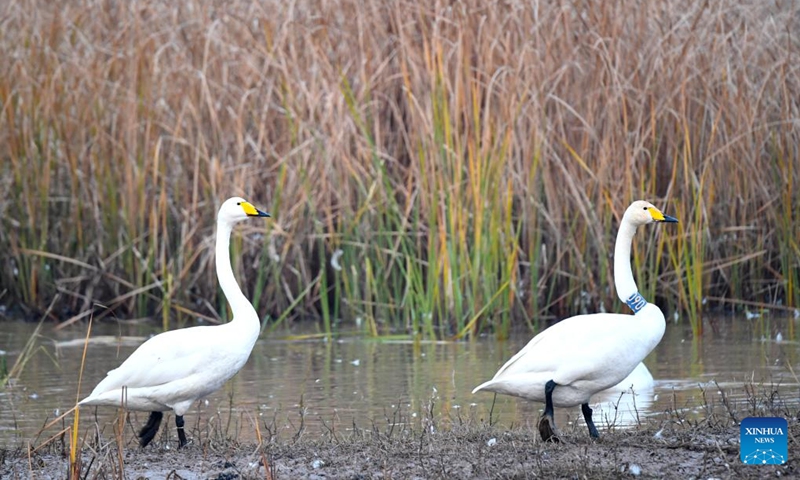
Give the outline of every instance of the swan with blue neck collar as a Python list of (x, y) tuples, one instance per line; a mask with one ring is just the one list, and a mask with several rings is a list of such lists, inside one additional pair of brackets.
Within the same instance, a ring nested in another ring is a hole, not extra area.
[(493, 378), (475, 388), (473, 393), (483, 390), (520, 397), (545, 404), (545, 410), (539, 422), (539, 430), (543, 440), (558, 441), (553, 414), (553, 407), (572, 407), (580, 405), (591, 436), (597, 438), (599, 434), (592, 420), (592, 411), (588, 404), (593, 395), (616, 385), (628, 376), (659, 343), (665, 331), (665, 317), (656, 305), (646, 301), (639, 292), (632, 274), (630, 258), (632, 241), (638, 227), (653, 223), (677, 223), (676, 218), (665, 215), (649, 202), (637, 200), (628, 207), (622, 218), (616, 240), (614, 258), (614, 279), (617, 295), (634, 313), (633, 315), (608, 313), (601, 313), (575, 316), (562, 320), (538, 334), (521, 350), (500, 368)]

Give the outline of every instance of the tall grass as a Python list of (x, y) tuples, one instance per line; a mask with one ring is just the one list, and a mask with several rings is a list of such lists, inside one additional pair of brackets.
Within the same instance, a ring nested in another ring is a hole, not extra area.
[[(358, 319), (368, 333), (406, 332), (428, 336), (469, 335), (489, 329), (505, 334), (512, 326), (581, 311), (622, 310), (612, 291), (611, 247), (620, 216), (631, 199), (646, 198), (681, 216), (683, 231), (659, 230), (637, 240), (634, 261), (642, 289), (669, 309), (684, 309), (700, 329), (701, 309), (735, 299), (794, 306), (800, 304), (798, 106), (798, 7), (792, 3), (719, 1), (688, 5), (677, 0), (549, 3), (376, 1), (208, 2), (67, 3), (25, 0), (0, 6), (0, 185), (7, 193), (0, 198), (0, 281), (8, 302), (41, 309), (58, 291), (60, 316), (85, 316), (96, 301), (118, 316), (153, 316), (165, 325), (227, 316), (213, 271), (213, 214), (226, 196), (241, 194), (274, 213), (275, 223), (246, 226), (235, 246), (237, 276), (260, 311), (272, 319), (319, 317), (321, 330), (332, 333), (342, 320)], [(330, 262), (341, 250), (336, 269)]]

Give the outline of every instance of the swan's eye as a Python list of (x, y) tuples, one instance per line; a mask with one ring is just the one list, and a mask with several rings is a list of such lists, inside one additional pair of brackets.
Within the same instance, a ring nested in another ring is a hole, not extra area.
[(237, 206), (240, 206), (241, 204), (241, 202), (237, 202)]
[(647, 211), (648, 209), (648, 207), (643, 207), (643, 210)]

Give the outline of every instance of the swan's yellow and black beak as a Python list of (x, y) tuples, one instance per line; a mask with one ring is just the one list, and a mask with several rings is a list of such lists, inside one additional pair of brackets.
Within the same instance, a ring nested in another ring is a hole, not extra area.
[(271, 217), (270, 213), (263, 212), (257, 209), (251, 204), (248, 202), (243, 202), (241, 205), (244, 211), (248, 216), (253, 217)]
[(678, 223), (678, 220), (675, 218), (664, 214), (659, 210), (651, 206), (648, 210), (655, 222), (659, 222), (672, 223)]

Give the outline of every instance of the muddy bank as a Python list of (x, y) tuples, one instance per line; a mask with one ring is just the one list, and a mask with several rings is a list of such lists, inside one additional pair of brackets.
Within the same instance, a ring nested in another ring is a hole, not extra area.
[[(426, 426), (412, 429), (397, 425), (387, 429), (360, 430), (298, 439), (273, 439), (261, 446), (233, 442), (194, 444), (176, 451), (173, 441), (160, 442), (145, 449), (138, 448), (131, 437), (122, 450), (123, 476), (116, 441), (110, 437), (82, 448), (82, 467), (84, 478), (177, 479), (284, 479), (307, 478), (315, 479), (504, 478), (756, 478), (794, 477), (798, 475), (797, 442), (800, 426), (796, 420), (790, 420), (789, 441), (790, 459), (786, 465), (748, 466), (739, 462), (739, 432), (735, 424), (721, 425), (706, 421), (692, 422), (674, 419), (622, 431), (604, 432), (599, 440), (591, 441), (580, 424), (569, 427), (563, 432), (564, 442), (560, 444), (542, 443), (531, 427), (509, 429), (482, 425), (457, 425), (442, 431)], [(68, 463), (66, 450), (57, 442), (30, 456), (24, 448), (0, 451), (0, 478), (66, 478)]]

